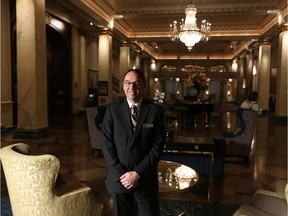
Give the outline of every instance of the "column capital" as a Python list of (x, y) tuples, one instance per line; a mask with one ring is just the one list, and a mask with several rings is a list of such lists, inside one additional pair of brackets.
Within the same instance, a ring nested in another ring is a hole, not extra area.
[(113, 34), (112, 30), (108, 28), (104, 28), (100, 30), (99, 35), (108, 35), (112, 36)]
[(120, 46), (123, 47), (130, 47), (131, 43), (128, 41), (121, 41), (121, 42)]
[(239, 61), (245, 60), (246, 58), (246, 54), (241, 55), (239, 57)]
[(263, 39), (260, 41), (260, 46), (263, 45), (271, 45), (271, 40), (267, 38)]
[(282, 23), (279, 27), (278, 31), (279, 29), (279, 33), (286, 31), (288, 31), (288, 23)]
[(248, 49), (247, 51), (247, 55), (252, 54), (254, 54), (254, 50), (252, 49)]
[(136, 50), (136, 52), (139, 56), (140, 55), (144, 52), (141, 50)]

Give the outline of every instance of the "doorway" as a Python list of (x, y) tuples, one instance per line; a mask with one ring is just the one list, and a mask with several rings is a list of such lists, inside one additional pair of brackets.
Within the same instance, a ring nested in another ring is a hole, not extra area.
[(69, 41), (57, 31), (53, 28), (49, 26), (46, 27), (47, 51), (47, 82), (48, 104), (48, 116), (70, 114), (72, 109), (71, 106), (72, 94), (71, 89), (71, 80), (70, 57), (70, 48)]

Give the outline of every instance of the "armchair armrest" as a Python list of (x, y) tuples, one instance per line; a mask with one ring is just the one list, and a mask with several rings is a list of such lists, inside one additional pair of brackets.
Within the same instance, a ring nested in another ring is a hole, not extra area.
[(63, 193), (63, 194), (58, 197), (63, 198), (79, 194), (80, 193), (82, 193), (86, 191), (90, 191), (91, 189), (90, 187), (86, 186), (84, 187), (83, 187), (73, 190), (68, 191), (70, 192)]
[(58, 207), (58, 212), (54, 215), (69, 216), (76, 216), (80, 215), (91, 216), (100, 216), (102, 215), (103, 205), (97, 197), (97, 196), (96, 192), (91, 189), (90, 187), (86, 186), (79, 189), (74, 190), (64, 194), (56, 198), (56, 202)]
[(278, 194), (274, 192), (266, 190), (260, 189), (261, 190), (257, 190), (252, 200), (251, 204), (256, 207), (270, 213), (270, 214), (280, 216), (287, 216), (287, 203), (284, 194)]

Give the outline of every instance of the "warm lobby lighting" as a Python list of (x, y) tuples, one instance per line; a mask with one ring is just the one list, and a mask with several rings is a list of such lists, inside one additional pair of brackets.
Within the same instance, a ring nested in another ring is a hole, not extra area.
[(211, 23), (207, 22), (205, 21), (207, 20), (202, 20), (201, 28), (200, 30), (197, 26), (196, 19), (197, 21), (196, 16), (197, 10), (194, 5), (187, 5), (187, 7), (185, 10), (186, 16), (184, 24), (183, 23), (183, 18), (181, 23), (179, 23), (179, 27), (178, 28), (177, 21), (174, 21), (173, 24), (170, 24), (170, 28), (171, 38), (172, 41), (177, 41), (180, 39), (181, 42), (185, 43), (185, 44), (190, 52), (193, 47), (193, 46), (201, 40), (205, 41), (206, 42), (208, 41), (210, 37), (209, 38), (211, 27)]

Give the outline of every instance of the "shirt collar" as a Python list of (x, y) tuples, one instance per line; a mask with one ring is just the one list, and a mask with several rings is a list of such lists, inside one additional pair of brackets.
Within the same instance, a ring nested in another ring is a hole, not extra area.
[(130, 109), (132, 105), (135, 105), (137, 108), (139, 112), (140, 110), (140, 109), (143, 98), (141, 98), (141, 100), (137, 103), (131, 103), (127, 98), (127, 100), (129, 107)]

